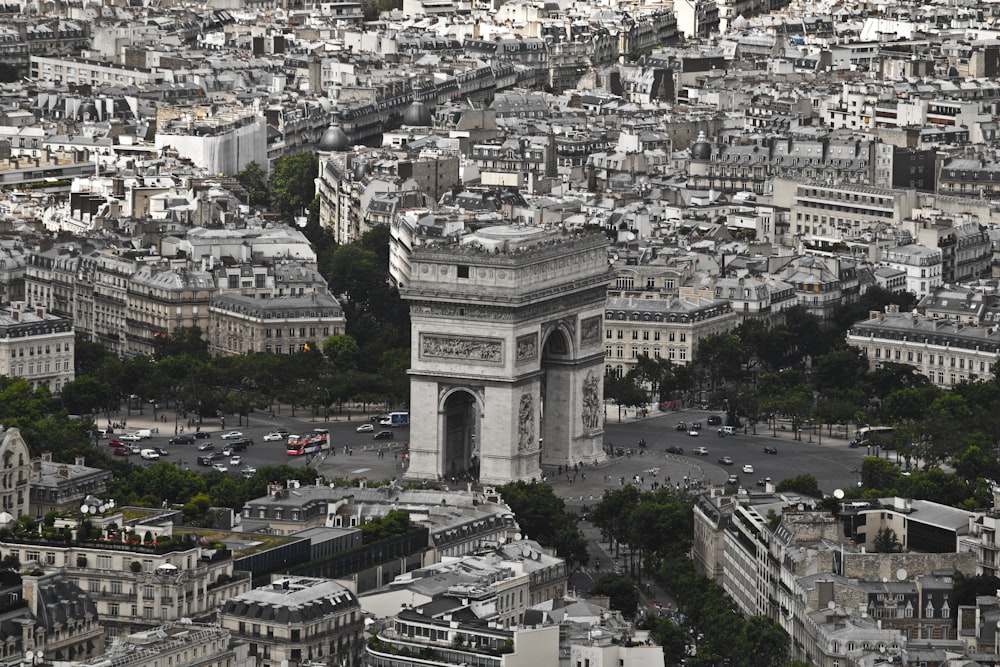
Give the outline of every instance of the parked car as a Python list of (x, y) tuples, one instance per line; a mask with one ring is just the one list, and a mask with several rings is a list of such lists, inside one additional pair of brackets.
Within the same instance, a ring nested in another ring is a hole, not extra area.
[(721, 417), (717, 415), (710, 415), (706, 420), (709, 425), (721, 425), (722, 421)]
[(194, 443), (195, 439), (192, 434), (181, 434), (183, 435), (178, 435), (170, 439), (169, 442), (172, 445), (179, 445), (190, 444)]
[(684, 451), (683, 447), (671, 446), (666, 449), (666, 453), (671, 454), (683, 455)]
[(695, 437), (699, 436), (700, 431), (696, 429), (692, 429), (688, 431), (688, 435), (691, 436), (695, 436)]
[(770, 446), (765, 446), (763, 449), (764, 453), (770, 455), (777, 455), (778, 451), (776, 447)]
[(723, 456), (718, 459), (718, 463), (722, 465), (733, 465), (734, 462), (732, 458), (728, 456)]
[(214, 444), (210, 442), (205, 442), (197, 445), (197, 451), (210, 451), (214, 449)]
[(193, 433), (193, 437), (196, 439), (208, 439), (211, 435), (209, 432), (201, 431), (200, 430)]
[(374, 432), (374, 425), (370, 423), (366, 423), (361, 425), (356, 428), (356, 432), (360, 433), (367, 432)]
[(266, 442), (271, 441), (277, 441), (284, 440), (286, 436), (281, 433), (277, 431), (273, 431), (263, 436), (262, 440)]
[(395, 436), (394, 432), (389, 430), (383, 430), (378, 432), (373, 435), (373, 439), (378, 440), (394, 440)]
[(746, 474), (752, 474), (754, 473), (754, 469), (753, 465), (749, 464), (744, 464), (742, 467), (742, 472)]
[(231, 431), (221, 435), (220, 438), (224, 440), (235, 439), (243, 438), (243, 433), (238, 431)]
[(675, 427), (677, 431), (683, 431), (687, 430), (687, 427), (686, 423), (682, 421), (678, 423)]
[(693, 454), (700, 456), (706, 456), (709, 454), (709, 450), (705, 447), (697, 447), (693, 449)]
[(229, 465), (234, 467), (239, 466), (242, 462), (242, 457), (239, 455), (233, 455), (230, 459)]
[(213, 465), (212, 466), (213, 470), (223, 473), (227, 473), (228, 472), (228, 468), (224, 464), (218, 463)]

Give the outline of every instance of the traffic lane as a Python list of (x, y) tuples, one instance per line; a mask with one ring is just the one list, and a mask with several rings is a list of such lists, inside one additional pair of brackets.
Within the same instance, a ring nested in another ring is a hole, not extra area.
[[(770, 432), (759, 429), (757, 435), (740, 433), (732, 436), (718, 437), (716, 428), (705, 426), (697, 437), (689, 436), (687, 431), (676, 431), (676, 422), (683, 420), (690, 423), (689, 415), (682, 413), (670, 413), (662, 417), (644, 419), (629, 423), (605, 423), (605, 442), (621, 447), (633, 447), (633, 461), (639, 440), (646, 440), (647, 456), (663, 456), (667, 447), (683, 447), (686, 456), (699, 462), (708, 470), (724, 471), (723, 480), (730, 472), (739, 474), (744, 485), (753, 486), (759, 477), (771, 477), (775, 482), (807, 473), (815, 476), (821, 489), (830, 494), (837, 488), (848, 488), (857, 483), (857, 472), (866, 453), (861, 449), (851, 449), (846, 441), (824, 438), (822, 446), (815, 440), (809, 444), (807, 434), (801, 443), (789, 437), (773, 437)], [(745, 462), (754, 465), (752, 482), (740, 469)], [(720, 456), (731, 456), (735, 463), (731, 466), (719, 466), (717, 462)], [(708, 456), (692, 456), (693, 448), (703, 446), (708, 449)], [(778, 455), (764, 454), (764, 446), (777, 448)], [(715, 482), (716, 476), (711, 473), (710, 478)]]
[[(315, 428), (326, 428), (330, 431), (331, 449), (319, 469), (327, 477), (367, 476), (382, 479), (389, 479), (400, 475), (398, 454), (403, 450), (408, 439), (408, 429), (393, 430), (395, 440), (374, 440), (371, 433), (357, 433), (358, 422), (303, 422), (295, 420), (284, 420), (277, 418), (224, 430), (206, 430), (211, 436), (205, 440), (198, 440), (193, 444), (169, 445), (169, 437), (158, 436), (135, 443), (143, 448), (162, 447), (170, 453), (160, 460), (182, 467), (208, 471), (209, 467), (198, 465), (197, 458), (205, 453), (197, 449), (199, 445), (210, 442), (216, 452), (221, 452), (228, 441), (220, 439), (222, 433), (236, 430), (253, 439), (255, 444), (248, 446), (244, 451), (234, 453), (243, 457), (237, 471), (229, 465), (230, 456), (215, 462), (231, 467), (230, 472), (237, 472), (246, 466), (256, 467), (284, 465), (295, 467), (305, 466), (310, 456), (291, 456), (286, 453), (286, 440), (263, 441), (263, 436), (279, 427), (287, 428), (292, 434), (307, 435)], [(130, 461), (138, 465), (150, 465), (156, 462), (143, 460), (139, 455), (131, 455)], [(344, 446), (354, 455), (344, 455)], [(380, 446), (383, 452), (383, 458), (377, 457)], [(361, 458), (369, 461), (371, 465), (361, 463)], [(107, 441), (101, 441), (105, 447)]]

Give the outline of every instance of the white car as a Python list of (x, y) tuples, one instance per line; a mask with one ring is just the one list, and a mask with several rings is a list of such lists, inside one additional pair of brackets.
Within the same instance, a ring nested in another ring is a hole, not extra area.
[(249, 478), (256, 474), (257, 470), (256, 467), (248, 466), (243, 468), (241, 472), (244, 477)]
[(219, 463), (217, 463), (212, 466), (213, 470), (223, 473), (224, 473), (228, 472), (228, 468), (223, 464)]
[(748, 474), (752, 474), (754, 473), (754, 469), (753, 465), (749, 464), (744, 464), (742, 467), (742, 472)]
[(262, 437), (263, 441), (279, 441), (285, 439), (285, 435), (279, 432), (275, 431), (267, 434)]
[(234, 467), (238, 466), (242, 463), (242, 459), (240, 455), (235, 455), (231, 457), (230, 462), (230, 466)]
[(699, 435), (699, 430), (695, 429), (692, 429), (688, 431), (688, 435), (694, 437), (698, 437)]
[(239, 439), (244, 437), (242, 432), (235, 431), (231, 431), (220, 435), (221, 439), (225, 440), (232, 439)]
[(135, 442), (142, 440), (142, 436), (136, 433), (127, 434), (121, 435), (118, 439), (122, 441)]
[(356, 428), (356, 432), (360, 433), (367, 432), (374, 432), (374, 425), (370, 423), (366, 423), (361, 425)]

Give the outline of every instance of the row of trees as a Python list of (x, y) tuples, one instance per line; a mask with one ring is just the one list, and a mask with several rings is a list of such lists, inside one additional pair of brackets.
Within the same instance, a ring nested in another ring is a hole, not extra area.
[[(656, 641), (663, 646), (666, 664), (683, 664), (695, 667), (705, 667), (728, 664), (750, 667), (774, 667), (788, 664), (789, 637), (779, 627), (764, 617), (744, 618), (736, 609), (735, 604), (714, 581), (696, 573), (688, 554), (693, 538), (693, 499), (687, 494), (668, 488), (642, 492), (632, 486), (606, 491), (591, 515), (592, 522), (601, 529), (617, 554), (626, 555), (626, 572), (637, 578), (650, 577), (677, 602), (676, 617), (647, 618), (644, 623)], [(639, 597), (632, 580), (621, 574), (609, 574), (598, 581), (595, 591), (609, 593), (612, 607), (621, 610), (626, 616), (634, 616)]]

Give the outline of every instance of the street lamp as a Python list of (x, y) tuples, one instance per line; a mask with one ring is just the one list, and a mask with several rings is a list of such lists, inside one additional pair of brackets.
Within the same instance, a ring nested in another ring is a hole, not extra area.
[(38, 665), (43, 664), (44, 656), (42, 650), (27, 650), (24, 655), (24, 665)]

